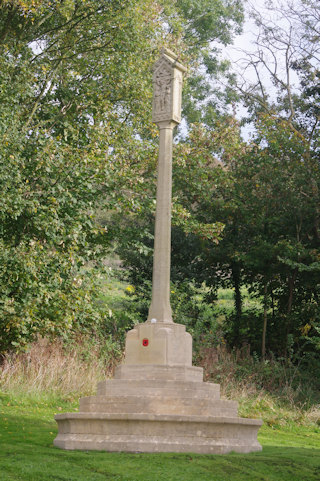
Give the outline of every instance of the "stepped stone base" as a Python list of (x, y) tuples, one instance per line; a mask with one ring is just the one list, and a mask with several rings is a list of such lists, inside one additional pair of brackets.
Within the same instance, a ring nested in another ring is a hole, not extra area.
[[(233, 451), (243, 453), (262, 450), (257, 440), (257, 432), (262, 423), (260, 420), (238, 418), (237, 413), (237, 402), (220, 399), (220, 385), (189, 380), (196, 371), (198, 379), (200, 368), (184, 370), (184, 377), (180, 366), (152, 366), (153, 379), (140, 379), (144, 366), (130, 366), (129, 370), (124, 366), (120, 366), (115, 375), (132, 375), (132, 379), (116, 378), (99, 383), (97, 395), (80, 399), (80, 412), (55, 415), (59, 428), (59, 433), (54, 442), (55, 446), (65, 449), (118, 451), (133, 452), (188, 452), (214, 454), (221, 454)], [(170, 379), (163, 379), (165, 372)]]
[(174, 415), (82, 413), (76, 413), (60, 414), (56, 416), (59, 426), (59, 433), (54, 443), (57, 447), (65, 449), (118, 451), (133, 452), (188, 452), (212, 454), (223, 454), (232, 451), (243, 453), (262, 450), (256, 439), (257, 431), (262, 423), (258, 420), (251, 420), (234, 417), (213, 417)]
[[(190, 340), (183, 327), (173, 323), (174, 334), (170, 333), (171, 326), (165, 329), (152, 326), (139, 325), (134, 332), (128, 333), (127, 342), (134, 341), (134, 350), (129, 346), (129, 356), (131, 363), (125, 363), (117, 368), (114, 379), (100, 382), (96, 396), (85, 397), (80, 400), (80, 412), (55, 415), (59, 430), (54, 445), (63, 449), (95, 450), (137, 452), (188, 452), (214, 454), (222, 454), (232, 451), (244, 453), (262, 450), (257, 440), (257, 433), (262, 423), (260, 420), (239, 418), (237, 414), (237, 402), (220, 399), (220, 385), (203, 382), (203, 372), (202, 368), (192, 366), (190, 356)], [(151, 339), (151, 350), (159, 331), (165, 354), (157, 358), (158, 364), (150, 364), (151, 355), (140, 348), (139, 337)], [(181, 345), (185, 339), (187, 346), (185, 364), (169, 363), (176, 358), (175, 344), (180, 340)]]

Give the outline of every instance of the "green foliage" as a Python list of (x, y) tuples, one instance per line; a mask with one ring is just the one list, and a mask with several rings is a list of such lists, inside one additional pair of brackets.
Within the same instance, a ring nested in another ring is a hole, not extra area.
[[(227, 74), (227, 65), (217, 62), (218, 43), (227, 44), (242, 22), (242, 9), (238, 1), (169, 1), (55, 2), (18, 0), (2, 2), (0, 21), (0, 162), (1, 166), (0, 253), (0, 352), (23, 347), (39, 333), (73, 338), (77, 330), (99, 336), (108, 333), (117, 346), (122, 346), (124, 332), (139, 320), (144, 320), (148, 309), (152, 263), (157, 131), (150, 121), (151, 87), (150, 68), (162, 44), (170, 44), (190, 67), (184, 93), (185, 115), (188, 123), (196, 119), (204, 123), (191, 125), (186, 140), (176, 143), (173, 178), (172, 299), (176, 320), (187, 324), (197, 340), (208, 343), (223, 339), (236, 346), (249, 342), (253, 350), (265, 356), (265, 350), (291, 359), (295, 356), (316, 365), (319, 352), (319, 175), (317, 125), (308, 129), (307, 120), (316, 118), (317, 74), (312, 57), (315, 53), (310, 32), (312, 20), (304, 26), (311, 57), (303, 55), (292, 64), (301, 79), (300, 92), (291, 97), (289, 88), (279, 93), (279, 109), (266, 98), (262, 103), (246, 94), (245, 98), (257, 132), (249, 143), (242, 142), (238, 123), (221, 113), (222, 97), (214, 97), (207, 75)], [(117, 251), (125, 262), (127, 278), (136, 291), (116, 305), (110, 297), (99, 295), (101, 262), (115, 239)], [(235, 312), (225, 314), (214, 306), (217, 289), (234, 288)], [(260, 304), (249, 310), (244, 307), (243, 285), (259, 300)], [(271, 41), (265, 29), (265, 41)]]
[[(319, 295), (319, 239), (318, 216), (320, 174), (317, 156), (310, 153), (308, 140), (288, 122), (262, 114), (256, 122), (257, 134), (250, 144), (241, 141), (238, 123), (228, 118), (213, 131), (198, 125), (194, 126), (187, 140), (176, 145), (173, 179), (173, 192), (174, 206), (172, 238), (172, 273), (173, 290), (180, 293), (181, 303), (172, 295), (176, 320), (185, 323), (192, 329), (197, 321), (206, 331), (206, 320), (200, 321), (201, 315), (190, 286), (198, 288), (204, 283), (212, 294), (220, 287), (234, 287), (235, 313), (227, 316), (223, 329), (224, 334), (231, 347), (249, 343), (253, 352), (262, 353), (262, 338), (266, 339), (266, 350), (277, 355), (306, 360), (310, 352), (318, 359)], [(152, 264), (152, 209), (145, 203), (145, 210), (139, 212), (139, 220), (129, 222), (131, 239), (124, 235), (126, 245), (119, 244), (119, 252), (129, 270), (130, 281), (136, 286), (142, 285), (146, 279), (151, 280)], [(250, 309), (244, 309), (243, 286), (247, 286), (251, 295), (259, 299), (258, 305)], [(219, 317), (210, 304), (215, 295), (203, 300), (201, 309), (207, 309)], [(207, 235), (206, 226), (215, 226), (215, 237)], [(149, 297), (149, 293), (142, 288), (141, 295)]]
[[(144, 0), (134, 1), (85, 1), (7, 0), (0, 5), (0, 186), (0, 245), (1, 249), (0, 306), (1, 313), (0, 352), (23, 346), (38, 333), (60, 335), (83, 326), (94, 331), (98, 324), (109, 330), (108, 309), (98, 302), (96, 273), (98, 269), (85, 270), (89, 262), (97, 267), (115, 237), (119, 236), (119, 219), (129, 212), (131, 216), (143, 210), (152, 210), (150, 196), (155, 176), (155, 148), (156, 128), (151, 126), (151, 67), (162, 45), (170, 44), (190, 67), (190, 84), (204, 58), (211, 38), (218, 38), (224, 43), (229, 41), (242, 17), (238, 2), (216, 2), (214, 10), (208, 1), (195, 6), (184, 0), (177, 2)], [(219, 226), (194, 223), (192, 230), (207, 229), (206, 236), (219, 237)], [(101, 219), (96, 217), (97, 210), (119, 214), (119, 218), (109, 219), (101, 228)], [(198, 96), (189, 96), (189, 111), (196, 107)]]
[(218, 346), (202, 345), (197, 353), (195, 363), (203, 366), (206, 380), (220, 384), (222, 396), (231, 399), (236, 399), (239, 403), (239, 412), (242, 417), (253, 417), (262, 418), (267, 425), (275, 427), (298, 424), (309, 425), (313, 423), (319, 426), (319, 376), (313, 371), (306, 370), (305, 366), (272, 357), (262, 362), (257, 354), (250, 355), (249, 351), (250, 347), (246, 345), (239, 349), (231, 350), (221, 341)]
[[(103, 323), (104, 312), (94, 300), (97, 296), (95, 274), (97, 270), (84, 271), (84, 267), (89, 261), (97, 266), (104, 255), (112, 237), (95, 219), (96, 206), (108, 205), (111, 209), (115, 202), (113, 186), (115, 181), (107, 154), (111, 147), (115, 150), (123, 135), (133, 136), (133, 118), (140, 112), (140, 126), (146, 111), (142, 98), (150, 98), (150, 86), (145, 85), (146, 72), (152, 59), (152, 45), (146, 53), (145, 41), (161, 29), (159, 22), (151, 23), (154, 7), (146, 14), (141, 10), (148, 2), (76, 2), (40, 2), (7, 2), (1, 6), (0, 32), (1, 119), (0, 123), (1, 203), (0, 241), (1, 249), (1, 308), (0, 352), (23, 346), (38, 333), (60, 335), (83, 326), (93, 329), (97, 323)], [(137, 55), (143, 59), (137, 70), (130, 57)]]

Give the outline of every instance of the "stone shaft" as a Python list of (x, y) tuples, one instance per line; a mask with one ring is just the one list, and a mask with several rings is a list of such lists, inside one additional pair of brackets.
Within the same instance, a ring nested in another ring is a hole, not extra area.
[(148, 316), (148, 320), (155, 319), (159, 322), (167, 323), (172, 321), (172, 313), (170, 303), (170, 270), (171, 236), (171, 201), (172, 179), (172, 143), (173, 129), (176, 123), (169, 121), (159, 123), (160, 135), (160, 142), (158, 168), (156, 211), (154, 253), (152, 292), (152, 298)]

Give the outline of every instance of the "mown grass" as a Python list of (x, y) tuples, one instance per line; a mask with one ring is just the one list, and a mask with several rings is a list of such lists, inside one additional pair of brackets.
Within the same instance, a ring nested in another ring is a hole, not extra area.
[(222, 456), (186, 454), (143, 454), (66, 451), (53, 447), (53, 441), (57, 433), (57, 428), (53, 417), (56, 412), (76, 411), (78, 407), (77, 401), (67, 402), (43, 397), (40, 401), (26, 397), (14, 398), (8, 394), (1, 393), (0, 398), (0, 481), (104, 481), (108, 480), (117, 481), (256, 481), (318, 481), (320, 477), (320, 427), (314, 424), (307, 426), (289, 425), (275, 429), (265, 425), (260, 431), (259, 440), (263, 447), (263, 452), (244, 455), (234, 453)]

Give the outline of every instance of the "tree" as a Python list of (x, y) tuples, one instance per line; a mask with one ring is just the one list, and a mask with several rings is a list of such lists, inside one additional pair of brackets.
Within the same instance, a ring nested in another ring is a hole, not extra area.
[[(237, 1), (231, 1), (225, 9), (222, 1), (215, 2), (219, 10), (212, 10), (212, 2), (169, 1), (137, 0), (69, 0), (57, 1), (37, 0), (5, 0), (0, 7), (0, 111), (1, 215), (0, 240), (1, 248), (0, 307), (1, 311), (0, 352), (23, 346), (38, 333), (62, 334), (82, 326), (92, 329), (105, 321), (104, 310), (97, 307), (94, 276), (95, 269), (87, 269), (88, 264), (97, 266), (117, 232), (117, 224), (110, 222), (103, 226), (96, 217), (97, 210), (119, 211), (123, 217), (129, 209), (139, 211), (148, 190), (142, 183), (147, 183), (152, 189), (154, 177), (154, 140), (157, 131), (151, 124), (151, 67), (162, 45), (170, 44), (191, 66), (190, 81), (204, 58), (209, 43), (220, 26), (219, 35), (225, 43), (241, 17)], [(189, 111), (197, 102), (197, 97), (189, 95)], [(196, 9), (198, 18), (193, 18)]]
[[(117, 202), (114, 187), (116, 177), (107, 153), (122, 145), (123, 139), (132, 140), (137, 129), (149, 114), (145, 105), (150, 96), (150, 83), (146, 79), (157, 43), (157, 32), (162, 33), (163, 29), (154, 2), (93, 1), (33, 2), (7, 1), (1, 5), (0, 32), (1, 119), (0, 123), (1, 201), (0, 241), (1, 245), (1, 307), (0, 352), (24, 345), (37, 334), (64, 333), (88, 324), (94, 327), (96, 323), (103, 322), (104, 312), (100, 312), (94, 300), (95, 295), (90, 276), (85, 267), (88, 262), (97, 263), (103, 256), (110, 241), (110, 234), (95, 221), (96, 208), (107, 204), (110, 209)], [(138, 69), (132, 58), (140, 56), (141, 60)]]
[[(261, 120), (267, 125), (268, 135), (259, 139), (267, 142), (273, 157), (279, 156), (283, 163), (285, 173), (287, 170), (283, 147), (287, 148), (287, 156), (290, 160), (293, 177), (301, 175), (297, 195), (292, 196), (286, 208), (290, 211), (290, 206), (295, 206), (296, 210), (292, 214), (291, 221), (296, 230), (296, 253), (303, 257), (300, 237), (304, 235), (304, 247), (308, 246), (314, 255), (308, 258), (307, 264), (316, 260), (319, 247), (319, 122), (318, 98), (319, 94), (319, 47), (320, 19), (318, 2), (311, 0), (301, 0), (297, 2), (278, 0), (265, 3), (264, 9), (260, 12), (251, 5), (251, 12), (258, 29), (255, 42), (255, 49), (250, 52), (244, 52), (242, 63), (243, 72), (250, 70), (255, 73), (255, 81), (249, 81), (242, 74), (242, 81), (237, 84), (243, 101), (250, 113), (249, 120), (258, 125)], [(291, 328), (292, 308), (297, 291), (298, 278), (303, 276), (303, 266), (291, 265), (291, 272), (287, 274), (288, 294), (287, 300), (282, 299), (287, 307), (287, 338)], [(313, 223), (305, 230), (309, 232), (302, 234), (307, 219), (300, 212), (307, 207)], [(283, 187), (288, 181), (279, 172), (279, 178), (284, 183), (279, 186), (279, 192), (283, 192)], [(312, 296), (317, 296), (317, 282), (315, 277)], [(291, 261), (283, 259), (283, 266), (288, 269)], [(302, 165), (298, 168), (299, 158)], [(291, 256), (294, 249), (291, 245)], [(302, 187), (303, 180), (307, 184)], [(304, 295), (309, 299), (309, 293)], [(303, 194), (299, 195), (301, 189)], [(308, 283), (305, 278), (303, 282)]]
[[(198, 128), (191, 135), (186, 146), (180, 146), (180, 159), (175, 176), (175, 189), (181, 205), (191, 207), (193, 218), (212, 223), (220, 222), (225, 225), (220, 242), (215, 244), (203, 238), (190, 262), (193, 268), (192, 277), (199, 282), (205, 282), (213, 288), (230, 284), (235, 288), (235, 314), (226, 327), (230, 344), (239, 346), (245, 341), (264, 356), (267, 348), (280, 355), (287, 354), (287, 349), (293, 347), (304, 349), (302, 335), (306, 325), (314, 326), (312, 332), (316, 340), (318, 326), (315, 320), (315, 313), (319, 307), (319, 244), (317, 236), (317, 208), (319, 204), (319, 196), (315, 196), (315, 189), (320, 183), (320, 172), (318, 160), (315, 156), (309, 156), (309, 140), (292, 128), (290, 122), (262, 114), (255, 124), (257, 133), (250, 143), (241, 142), (239, 125), (233, 120), (212, 132), (204, 128)], [(241, 288), (245, 284), (253, 293), (262, 298), (263, 310), (259, 313), (244, 313), (242, 309)], [(220, 156), (214, 160), (213, 154)]]

